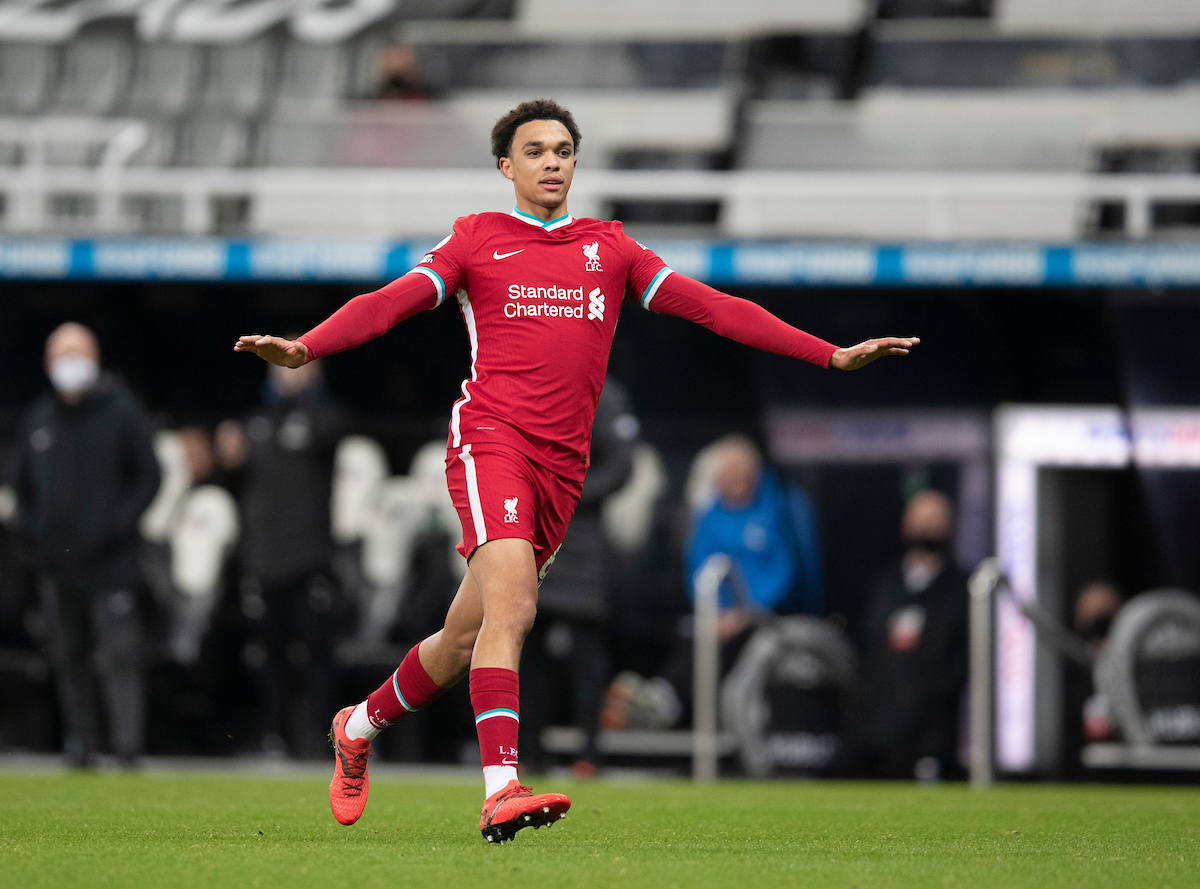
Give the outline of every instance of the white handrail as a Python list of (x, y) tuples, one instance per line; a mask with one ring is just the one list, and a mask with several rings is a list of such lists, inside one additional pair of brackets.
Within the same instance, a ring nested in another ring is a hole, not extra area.
[(719, 592), (721, 584), (731, 571), (732, 563), (727, 555), (718, 553), (709, 556), (695, 575), (695, 594), (693, 676), (693, 779), (698, 782), (714, 782), (718, 776), (718, 731), (717, 720), (720, 667), (718, 628)]
[(970, 605), (969, 612), (969, 688), (970, 742), (969, 771), (971, 786), (982, 789), (989, 787), (994, 779), (993, 735), (994, 711), (994, 606), (996, 590), (1005, 579), (999, 560), (995, 558), (988, 558), (982, 561), (969, 580)]
[[(902, 239), (989, 237), (986, 233), (963, 234), (950, 207), (972, 201), (1057, 199), (1075, 201), (1081, 210), (1090, 202), (1111, 202), (1125, 205), (1125, 236), (1138, 241), (1150, 235), (1152, 204), (1163, 201), (1200, 201), (1200, 175), (1107, 175), (1060, 173), (847, 173), (587, 170), (576, 178), (571, 196), (578, 215), (601, 213), (605, 201), (626, 200), (712, 201), (721, 205), (721, 233), (731, 237), (787, 236), (783, 231), (762, 232), (755, 211), (765, 201), (784, 199), (804, 207), (809, 200), (835, 206), (842, 200), (909, 200), (914, 208), (910, 230)], [(112, 146), (100, 168), (47, 166), (43, 161), (46, 130), (18, 132), (16, 141), (27, 142), (32, 164), (0, 169), (0, 192), (14, 209), (2, 223), (9, 232), (40, 232), (53, 228), (42, 209), (55, 193), (175, 196), (187, 205), (185, 232), (200, 234), (213, 232), (212, 199), (227, 196), (245, 197), (252, 204), (286, 197), (302, 201), (336, 199), (355, 202), (354, 223), (331, 224), (330, 234), (349, 236), (439, 234), (445, 226), (440, 222), (424, 232), (412, 229), (421, 221), (403, 220), (398, 230), (393, 208), (417, 201), (443, 203), (459, 195), (482, 204), (511, 201), (511, 185), (494, 170), (464, 169), (137, 168), (121, 165), (143, 144), (145, 136), (133, 139), (135, 122), (124, 121), (93, 140)], [(132, 220), (105, 219), (104, 230), (137, 231)], [(258, 225), (252, 208), (250, 234), (277, 234), (269, 224)], [(840, 229), (836, 218), (819, 234), (836, 237), (854, 234)]]

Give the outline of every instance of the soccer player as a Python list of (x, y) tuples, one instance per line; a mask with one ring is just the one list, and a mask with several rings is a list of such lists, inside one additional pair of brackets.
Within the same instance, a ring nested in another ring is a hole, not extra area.
[(468, 674), (486, 787), (479, 828), (488, 841), (506, 842), (522, 827), (547, 825), (564, 816), (571, 803), (563, 794), (534, 794), (518, 780), (519, 660), (522, 643), (535, 617), (538, 585), (552, 565), (579, 497), (587, 466), (591, 428), (622, 299), (629, 294), (645, 309), (686, 318), (742, 343), (832, 368), (853, 371), (882, 356), (906, 354), (919, 339), (887, 337), (842, 349), (789, 326), (754, 303), (729, 296), (672, 271), (658, 256), (625, 234), (621, 223), (573, 218), (566, 209), (581, 137), (571, 112), (550, 100), (521, 103), (497, 122), (490, 137), (500, 173), (513, 182), (516, 204), (511, 213), (486, 213), (458, 218), (451, 232), (408, 273), (379, 290), (356, 297), (297, 341), (266, 335), (242, 336), (233, 348), (291, 368), (378, 337), (405, 318), (455, 298), (465, 321), (470, 343), (471, 371), (452, 410), (446, 463), (448, 486), (463, 527), (462, 552), (469, 566), (441, 630), (414, 646), (394, 673), (364, 701), (335, 715), (331, 733), (336, 755), (329, 802), (338, 822), (352, 824), (361, 816), (368, 794), (367, 762), (372, 740), (385, 727), (426, 706)]

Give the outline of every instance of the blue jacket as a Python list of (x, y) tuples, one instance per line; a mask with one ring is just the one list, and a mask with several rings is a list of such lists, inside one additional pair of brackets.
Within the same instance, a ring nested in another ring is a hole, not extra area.
[[(809, 497), (799, 488), (782, 485), (773, 472), (763, 471), (755, 500), (744, 508), (730, 509), (719, 500), (696, 515), (686, 555), (689, 597), (694, 601), (694, 576), (705, 560), (714, 553), (724, 553), (734, 560), (753, 607), (763, 610), (820, 614), (824, 609), (823, 574), (815, 518)], [(732, 607), (740, 602), (727, 581), (721, 591), (721, 607)]]

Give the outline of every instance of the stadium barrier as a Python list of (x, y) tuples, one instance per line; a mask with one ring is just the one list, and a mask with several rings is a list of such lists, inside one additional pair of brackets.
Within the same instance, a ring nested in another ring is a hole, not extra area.
[(994, 595), (1004, 576), (997, 559), (989, 558), (984, 560), (972, 574), (968, 583), (970, 597), (969, 616), (969, 706), (970, 744), (968, 766), (971, 786), (982, 789), (989, 787), (994, 782), (993, 726), (994, 704)]
[[(691, 757), (693, 781), (710, 784), (719, 778), (719, 759), (738, 751), (739, 740), (732, 730), (721, 731), (718, 725), (720, 686), (720, 657), (717, 625), (720, 587), (733, 568), (729, 556), (718, 553), (709, 557), (696, 573), (693, 649), (693, 725), (691, 730), (637, 730), (601, 731), (597, 739), (597, 750), (603, 754), (646, 756)], [(558, 753), (577, 752), (585, 746), (582, 729), (551, 726), (543, 733), (542, 742), (546, 749)]]
[(694, 723), (693, 728), (693, 779), (697, 782), (706, 783), (715, 781), (719, 774), (717, 738), (718, 732), (717, 722), (720, 675), (720, 662), (718, 632), (719, 588), (732, 569), (732, 563), (728, 555), (717, 553), (707, 559), (696, 574), (695, 585), (694, 687), (693, 694)]
[[(839, 237), (881, 240), (1024, 239), (1073, 242), (1088, 235), (1087, 214), (1101, 206), (1117, 205), (1123, 210), (1123, 236), (1139, 242), (1155, 235), (1157, 205), (1200, 203), (1200, 175), (1101, 175), (1038, 173), (840, 173), (590, 170), (572, 186), (572, 211), (579, 216), (608, 217), (614, 202), (717, 203), (719, 234), (736, 238)], [(143, 168), (123, 166), (115, 159), (99, 168), (35, 163), (0, 169), (3, 230), (9, 233), (92, 232), (118, 234), (143, 234), (163, 218), (162, 233), (272, 235), (358, 239), (427, 236), (449, 231), (455, 218), (470, 212), (507, 211), (512, 203), (511, 185), (493, 170)], [(171, 206), (171, 211), (150, 211), (153, 202)], [(9, 119), (0, 119), (0, 130), (7, 130)]]
[(1048, 470), (1118, 470), (1133, 466), (1145, 469), (1194, 469), (1200, 466), (1200, 412), (1190, 408), (1142, 407), (1126, 411), (1114, 406), (1038, 405), (1005, 405), (995, 410), (994, 421), (996, 552), (1013, 595), (997, 598), (995, 613), (996, 655), (995, 753), (997, 770), (1010, 774), (1054, 772), (1060, 755), (1062, 679), (1057, 652), (1045, 643), (1022, 610), (1021, 603), (1032, 603), (1045, 612), (1056, 613), (1065, 595), (1060, 576), (1046, 568), (1063, 557), (1053, 540), (1055, 529), (1047, 520), (1046, 508), (1058, 495)]
[(995, 622), (999, 606), (1011, 609), (1029, 623), (1043, 645), (1092, 672), (1094, 688), (1110, 709), (1123, 740), (1088, 743), (1081, 752), (1081, 763), (1091, 768), (1200, 771), (1200, 701), (1194, 679), (1196, 666), (1200, 663), (1200, 596), (1181, 589), (1154, 589), (1135, 596), (1117, 612), (1106, 647), (1098, 651), (1033, 601), (1019, 599), (998, 558), (985, 559), (970, 577), (970, 780), (973, 788), (989, 788), (996, 776), (996, 730), (1006, 715), (997, 711), (998, 639)]
[[(983, 287), (1192, 287), (1200, 285), (1200, 244), (1035, 244), (947, 243), (871, 244), (836, 242), (738, 242), (694, 238), (646, 237), (645, 241), (674, 271), (716, 286)], [(0, 236), (0, 279), (21, 280), (177, 281), (182, 282), (239, 281), (371, 284), (393, 279), (408, 272), (438, 240), (435, 236), (401, 241), (376, 239), (119, 237), (87, 239), (42, 235)]]

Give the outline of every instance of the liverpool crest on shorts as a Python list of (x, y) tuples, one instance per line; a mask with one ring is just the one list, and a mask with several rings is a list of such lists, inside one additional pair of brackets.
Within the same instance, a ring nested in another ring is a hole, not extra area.
[(586, 257), (585, 268), (586, 271), (602, 271), (601, 263), (598, 255), (599, 247), (598, 242), (594, 242), (588, 245), (583, 245), (582, 249)]

